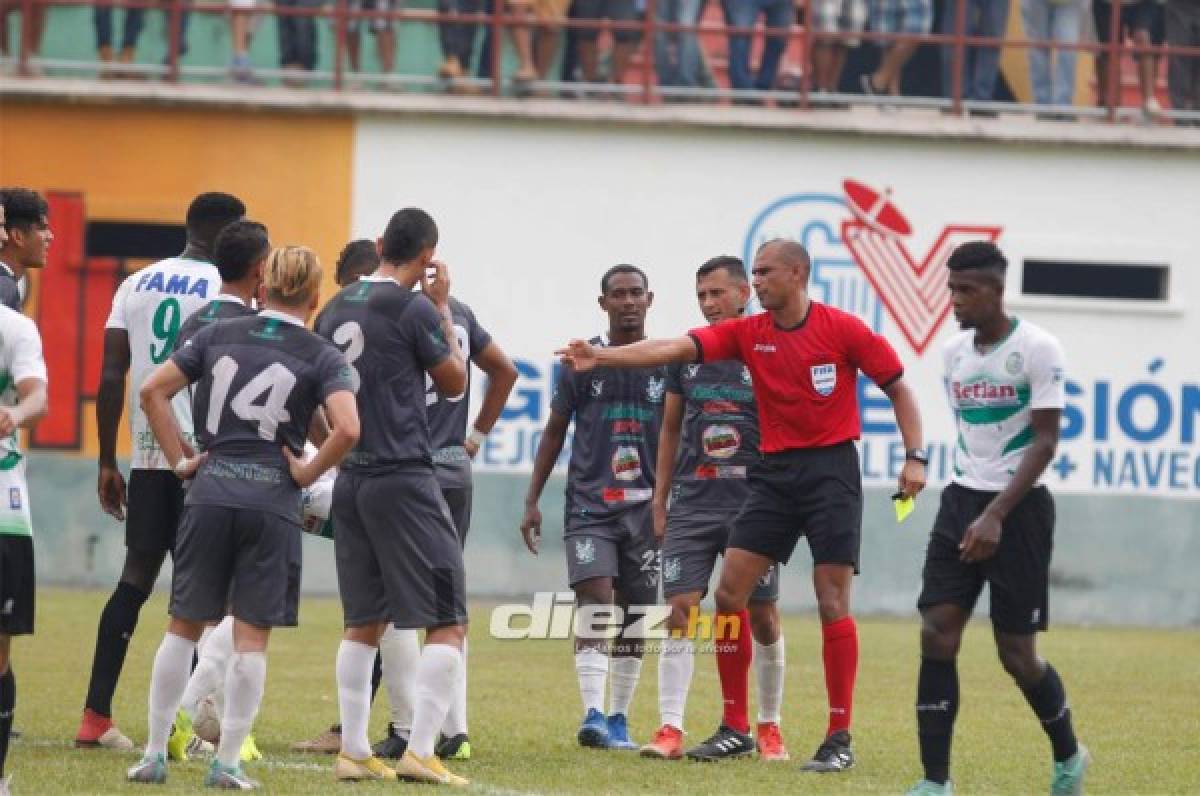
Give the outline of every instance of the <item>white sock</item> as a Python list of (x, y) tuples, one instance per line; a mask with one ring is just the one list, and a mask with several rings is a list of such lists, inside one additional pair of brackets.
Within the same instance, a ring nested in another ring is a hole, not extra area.
[(398, 629), (390, 625), (381, 638), (379, 647), (382, 658), (383, 680), (388, 694), (391, 711), (391, 721), (397, 734), (407, 738), (411, 735), (415, 698), (416, 675), (421, 652), (417, 629)]
[(428, 757), (434, 753), (438, 729), (443, 726), (450, 703), (453, 699), (455, 684), (461, 664), (461, 653), (457, 648), (444, 644), (426, 643), (421, 655), (417, 671), (416, 684), (416, 698), (411, 738), (408, 747), (417, 757)]
[(585, 712), (595, 709), (601, 713), (604, 709), (604, 700), (609, 664), (609, 659), (606, 654), (593, 648), (575, 651), (575, 664), (579, 686)]
[(371, 756), (372, 752), (368, 736), (368, 725), (370, 714), (371, 678), (376, 650), (374, 646), (343, 639), (338, 650), (335, 668), (338, 691), (339, 711), (342, 728), (341, 737), (341, 752), (351, 758), (361, 760)]
[(252, 727), (263, 697), (267, 665), (265, 652), (236, 652), (230, 657), (225, 685), (225, 700), (226, 708), (222, 718), (220, 741), (217, 752), (217, 758), (220, 764), (228, 768), (235, 768), (240, 765), (240, 753), (242, 745)]
[(669, 638), (664, 641), (659, 661), (659, 698), (661, 722), (682, 731), (685, 707), (694, 669), (694, 646), (691, 638)]
[(156, 653), (153, 666), (148, 701), (148, 740), (145, 753), (147, 757), (166, 754), (166, 747), (172, 725), (187, 683), (195, 643), (167, 631)]
[(452, 701), (442, 728), (442, 733), (447, 739), (467, 732), (467, 668), (468, 644), (464, 638), (461, 654), (461, 663), (459, 668)]
[(218, 692), (224, 692), (224, 681), (230, 658), (233, 653), (233, 618), (228, 616), (213, 628), (207, 628), (198, 643), (199, 661), (192, 673), (183, 696), (181, 707), (191, 718), (195, 718), (198, 705), (204, 699)]
[(765, 646), (753, 641), (753, 657), (758, 696), (758, 723), (780, 723), (785, 675), (785, 647), (783, 634), (772, 644)]
[(613, 657), (610, 663), (611, 672), (610, 715), (620, 714), (627, 715), (639, 680), (642, 662), (641, 658), (625, 657)]

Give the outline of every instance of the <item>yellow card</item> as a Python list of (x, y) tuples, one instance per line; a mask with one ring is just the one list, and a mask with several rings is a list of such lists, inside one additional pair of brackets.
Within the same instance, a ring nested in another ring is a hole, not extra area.
[(906, 497), (899, 493), (893, 496), (893, 503), (896, 515), (897, 523), (903, 523), (911, 514), (915, 508), (915, 499), (911, 497)]

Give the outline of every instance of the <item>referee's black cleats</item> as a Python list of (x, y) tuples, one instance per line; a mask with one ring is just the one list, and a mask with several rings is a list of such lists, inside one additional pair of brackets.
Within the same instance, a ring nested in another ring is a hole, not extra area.
[(801, 767), (802, 771), (822, 773), (833, 773), (847, 770), (854, 766), (854, 757), (851, 745), (851, 736), (846, 730), (839, 730), (830, 735), (820, 746), (811, 760), (807, 762)]
[(740, 733), (722, 723), (711, 737), (697, 746), (687, 751), (686, 756), (692, 760), (706, 762), (714, 762), (722, 760), (739, 758), (751, 755), (756, 751), (756, 741), (748, 734)]

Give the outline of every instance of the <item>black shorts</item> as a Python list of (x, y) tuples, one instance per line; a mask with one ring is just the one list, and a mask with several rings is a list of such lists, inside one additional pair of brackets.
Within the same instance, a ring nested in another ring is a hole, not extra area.
[(465, 547), (466, 538), (470, 526), (472, 510), (472, 486), (447, 488), (442, 486), (442, 494), (449, 510), (461, 546)]
[(356, 627), (390, 622), (401, 628), (432, 628), (466, 624), (465, 572), (460, 544), (447, 504), (432, 473), (425, 471), (402, 471), (371, 475), (342, 470), (335, 481), (332, 505), (337, 576), (346, 627)]
[(859, 571), (862, 515), (862, 490), (858, 453), (852, 441), (829, 447), (793, 450), (763, 456), (748, 472), (749, 495), (736, 519), (728, 546), (759, 554), (786, 565), (801, 536), (806, 536), (815, 564), (846, 564)]
[(959, 546), (967, 528), (984, 510), (997, 493), (976, 491), (951, 483), (943, 490), (939, 509), (927, 549), (918, 608), (922, 610), (941, 604), (955, 604), (972, 611), (985, 583), (990, 587), (990, 618), (996, 631), (1020, 635), (1046, 630), (1048, 626), (1048, 578), (1053, 545), (1055, 506), (1048, 489), (1040, 487), (1031, 490), (1004, 520), (1001, 539), (994, 555), (981, 563), (961, 562)]
[(176, 551), (169, 613), (177, 618), (195, 622), (216, 622), (229, 613), (239, 620), (260, 627), (284, 627), (297, 625), (300, 573), (299, 550), (301, 529), (298, 524), (277, 514), (256, 509), (232, 508), (210, 505), (191, 505), (184, 510)]
[[(634, 22), (639, 18), (635, 0), (574, 0), (574, 17), (580, 20), (609, 20), (617, 22)], [(624, 43), (634, 43), (640, 39), (640, 31), (636, 29), (612, 30), (613, 40)], [(578, 39), (584, 41), (595, 41), (599, 36), (600, 28), (575, 29)]]
[[(1122, 4), (1119, 11), (1120, 24), (1123, 36), (1139, 31), (1147, 31), (1151, 44), (1161, 46), (1165, 40), (1165, 14), (1164, 5), (1154, 0), (1137, 0), (1137, 2)], [(1111, 3), (1097, 0), (1092, 7), (1098, 43), (1107, 43), (1111, 37)]]
[(175, 546), (177, 533), (184, 507), (185, 490), (181, 481), (174, 473), (168, 470), (135, 469), (130, 472), (127, 495), (126, 548), (145, 553), (160, 553), (172, 551)]
[(0, 534), (0, 634), (8, 636), (26, 635), (34, 633), (35, 586), (34, 550), (31, 536), (22, 535)]

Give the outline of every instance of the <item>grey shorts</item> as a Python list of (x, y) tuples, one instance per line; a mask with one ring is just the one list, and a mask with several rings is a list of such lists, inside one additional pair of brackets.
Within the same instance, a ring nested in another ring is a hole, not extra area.
[(465, 574), (462, 551), (448, 506), (432, 473), (417, 470), (369, 475), (342, 470), (335, 483), (333, 497), (334, 543), (339, 589), (343, 605), (345, 626), (353, 627), (390, 622), (401, 628), (431, 628), (466, 624)]
[(277, 514), (253, 509), (231, 508), (209, 505), (194, 505), (184, 507), (176, 543), (170, 606), (170, 615), (182, 619), (197, 622), (220, 621), (228, 612), (241, 621), (260, 627), (296, 626), (297, 622), (300, 573), (300, 526)]
[(472, 486), (462, 487), (442, 488), (442, 495), (447, 505), (461, 546), (465, 547), (466, 538), (470, 527), (472, 508)]
[(586, 580), (599, 577), (612, 578), (614, 587), (627, 604), (657, 604), (660, 569), (660, 553), (653, 531), (651, 508), (649, 502), (623, 508), (619, 513), (605, 518), (568, 516), (565, 525), (564, 540), (570, 587)]
[[(688, 510), (672, 510), (669, 515), (662, 555), (663, 598), (696, 591), (705, 597), (718, 556), (724, 553), (738, 509), (726, 512), (693, 508)], [(761, 579), (750, 597), (751, 601), (777, 601), (779, 597), (779, 566), (776, 562)]]

